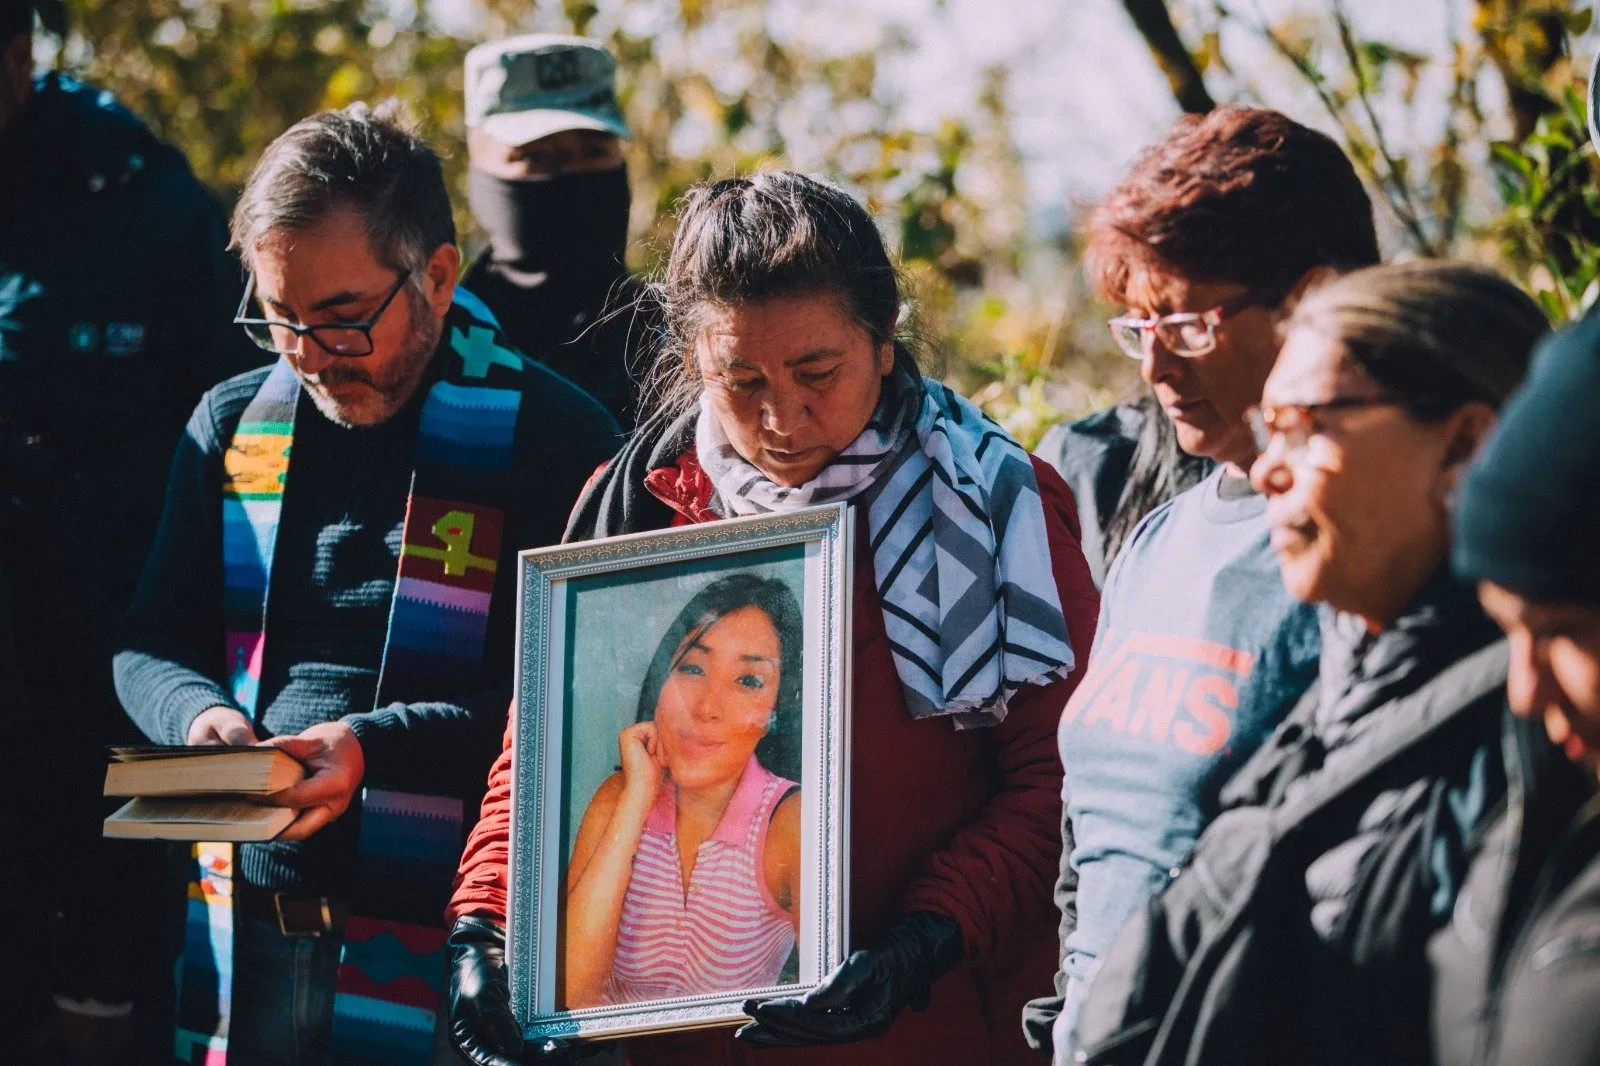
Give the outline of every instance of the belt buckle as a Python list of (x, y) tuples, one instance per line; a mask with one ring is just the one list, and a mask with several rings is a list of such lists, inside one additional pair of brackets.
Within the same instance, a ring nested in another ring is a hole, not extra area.
[(334, 923), (327, 897), (317, 897), (316, 902), (320, 909), (321, 927), (290, 928), (284, 908), (284, 892), (273, 892), (272, 897), (280, 934), (285, 937), (298, 936), (314, 938), (320, 938), (332, 932)]

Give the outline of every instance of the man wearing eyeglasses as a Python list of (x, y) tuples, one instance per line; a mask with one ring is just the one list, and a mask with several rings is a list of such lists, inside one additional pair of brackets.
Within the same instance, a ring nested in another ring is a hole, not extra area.
[(1086, 266), (1104, 299), (1128, 309), (1109, 322), (1114, 341), (1139, 367), (1185, 453), (1217, 463), (1211, 475), (1145, 516), (1109, 567), (1088, 675), (1065, 709), (1058, 737), (1066, 773), (1064, 852), (1056, 895), (1064, 913), (1057, 995), (1031, 1004), (1024, 1024), (1041, 1051), (1053, 1047), (1058, 1064), (1073, 1062), (1076, 1023), (1100, 957), (1130, 914), (1179, 875), (1229, 776), (1267, 736), (1316, 676), (1320, 644), (1317, 614), (1285, 592), (1269, 541), (1264, 505), (1245, 475), (1257, 452), (1245, 413), (1257, 403), (1277, 353), (1276, 327), (1299, 294), (1323, 275), (1376, 262), (1378, 254), (1369, 200), (1347, 159), (1333, 141), (1273, 111), (1227, 106), (1204, 116), (1187, 116), (1136, 161), (1128, 178), (1098, 207), (1089, 224)]
[[(483, 303), (456, 284), (460, 256), (439, 160), (394, 107), (357, 105), (304, 119), (266, 149), (235, 210), (232, 235), (251, 277), (237, 321), (277, 362), (221, 384), (200, 401), (173, 463), (163, 516), (114, 666), (118, 691), (131, 717), (161, 744), (274, 744), (305, 765), (305, 780), (269, 800), (298, 814), (275, 840), (224, 852), (202, 847), (179, 986), (180, 1059), (223, 1048), (239, 1063), (324, 1063), (329, 1053), (384, 1062), (427, 1061), (432, 1019), (414, 989), (439, 986), (440, 917), (462, 841), (462, 814), (474, 808), (504, 729), (511, 671), (517, 550), (557, 541), (581, 485), (618, 445), (616, 422), (587, 394), (509, 347)], [(232, 969), (231, 997), (216, 981)]]

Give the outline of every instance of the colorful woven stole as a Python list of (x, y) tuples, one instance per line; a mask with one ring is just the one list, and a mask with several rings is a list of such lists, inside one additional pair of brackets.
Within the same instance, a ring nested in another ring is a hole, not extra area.
[[(445, 321), (447, 370), (424, 401), (376, 704), (457, 697), (486, 687), (481, 663), (500, 549), (524, 360), (504, 342), (492, 315), (476, 297), (460, 289)], [(463, 842), (463, 804), (460, 799), (367, 789), (362, 792), (358, 872), (338, 978), (334, 1024), (334, 1056), (347, 1065), (428, 1063), (436, 1008), (444, 991), (442, 914)], [(259, 712), (275, 539), (288, 483), (300, 382), (280, 360), (244, 412), (224, 457), (222, 529), (228, 687), (236, 702), (254, 719)], [(234, 863), (231, 845), (197, 844), (184, 951), (179, 963), (176, 1056), (183, 1063), (223, 1066), (226, 1056), (232, 968)]]

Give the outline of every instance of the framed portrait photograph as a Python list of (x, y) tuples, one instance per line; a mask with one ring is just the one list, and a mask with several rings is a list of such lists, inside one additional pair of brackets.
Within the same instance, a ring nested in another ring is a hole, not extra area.
[(842, 961), (847, 927), (848, 779), (851, 513), (845, 505), (834, 505), (521, 552), (510, 847), (508, 959), (513, 1010), (527, 1038), (607, 1037), (739, 1022), (746, 998), (805, 992)]

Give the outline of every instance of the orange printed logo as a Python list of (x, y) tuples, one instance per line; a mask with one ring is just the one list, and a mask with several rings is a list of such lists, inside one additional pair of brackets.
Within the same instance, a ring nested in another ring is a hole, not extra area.
[(1254, 656), (1226, 646), (1189, 637), (1137, 634), (1125, 639), (1111, 654), (1093, 664), (1068, 704), (1063, 720), (1087, 728), (1108, 728), (1116, 732), (1174, 746), (1193, 755), (1211, 755), (1223, 749), (1232, 733), (1233, 715), (1239, 705), (1239, 690), (1254, 666)]

